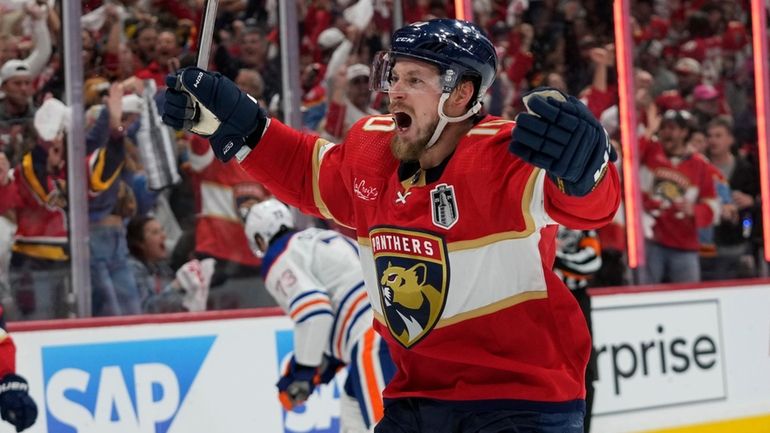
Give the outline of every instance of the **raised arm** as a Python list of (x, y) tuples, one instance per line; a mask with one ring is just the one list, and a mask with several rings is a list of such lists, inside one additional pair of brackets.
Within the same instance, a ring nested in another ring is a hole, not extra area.
[(51, 38), (46, 19), (47, 15), (47, 11), (43, 8), (37, 5), (29, 5), (26, 8), (28, 14), (32, 17), (33, 25), (33, 35), (35, 46), (34, 50), (30, 54), (25, 60), (29, 67), (32, 76), (35, 77), (41, 72), (47, 64), (52, 52)]
[(528, 162), (545, 170), (548, 178), (543, 185), (545, 211), (557, 222), (574, 229), (590, 229), (600, 227), (610, 222), (620, 203), (620, 188), (618, 174), (612, 163), (617, 157), (604, 130), (585, 105), (573, 97), (567, 97), (555, 89), (539, 89), (524, 97), (528, 112), (518, 116), (510, 148), (511, 152)]
[(344, 146), (330, 143), (313, 135), (299, 132), (268, 116), (266, 111), (255, 99), (238, 89), (232, 81), (221, 75), (196, 68), (189, 68), (167, 78), (168, 87), (163, 117), (164, 122), (178, 129), (185, 129), (208, 139), (215, 156), (225, 162), (237, 155), (244, 169), (282, 201), (298, 208), (303, 212), (325, 218), (332, 218), (344, 225), (352, 226), (354, 218), (350, 200), (344, 199), (351, 194), (346, 186), (344, 164)]

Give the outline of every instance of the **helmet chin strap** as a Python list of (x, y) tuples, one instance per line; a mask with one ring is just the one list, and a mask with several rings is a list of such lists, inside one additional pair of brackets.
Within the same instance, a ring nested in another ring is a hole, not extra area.
[(482, 105), (480, 101), (478, 101), (463, 115), (455, 117), (451, 117), (444, 114), (443, 108), (446, 101), (450, 97), (450, 92), (444, 92), (440, 98), (438, 109), (439, 121), (433, 134), (424, 149), (428, 149), (436, 143), (448, 123), (455, 123), (463, 121), (478, 113), (481, 109)]

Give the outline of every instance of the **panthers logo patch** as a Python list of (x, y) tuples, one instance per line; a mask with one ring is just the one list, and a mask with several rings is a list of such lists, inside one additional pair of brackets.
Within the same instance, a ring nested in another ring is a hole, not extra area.
[(383, 313), (391, 335), (406, 348), (409, 348), (426, 336), (434, 327), (440, 318), (446, 301), (449, 282), (449, 269), (446, 246), (443, 239), (433, 234), (390, 228), (376, 228), (369, 233), (378, 277), (378, 286)]

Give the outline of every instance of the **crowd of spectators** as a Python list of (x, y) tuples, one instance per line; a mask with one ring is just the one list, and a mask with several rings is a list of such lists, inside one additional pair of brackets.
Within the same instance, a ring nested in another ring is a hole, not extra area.
[[(195, 63), (202, 0), (83, 0), (82, 28), (85, 125), (72, 125), (64, 91), (61, 0), (0, 0), (0, 299), (10, 320), (71, 316), (74, 299), (68, 278), (66, 135), (68, 128), (84, 128), (87, 137), (84, 170), (88, 180), (91, 276), (94, 316), (247, 307), (269, 304), (259, 274), (260, 261), (250, 251), (242, 229), (242, 210), (271, 195), (242, 171), (236, 162), (219, 163), (204, 139), (170, 130), (158, 122), (166, 74)], [(762, 253), (756, 124), (748, 0), (632, 0), (632, 18), (641, 182), (648, 266), (635, 276), (626, 265), (623, 209), (611, 225), (599, 230), (602, 265), (589, 284), (596, 286), (741, 278), (767, 275)], [(612, 2), (601, 0), (474, 0), (474, 19), (494, 42), (501, 60), (497, 79), (485, 98), (485, 111), (511, 120), (522, 110), (521, 95), (537, 86), (549, 86), (578, 96), (600, 120), (620, 152)], [(393, 26), (393, 0), (297, 0), (299, 70), (295, 72), (300, 91), (302, 127), (337, 141), (359, 117), (386, 111), (386, 95), (371, 93), (368, 87), (371, 61), (378, 50), (386, 49)], [(221, 0), (209, 67), (229, 77), (277, 117), (282, 117), (281, 50), (277, 0)], [(402, 0), (403, 22), (455, 16), (453, 0)], [(325, 221), (308, 220), (308, 224), (327, 225)]]

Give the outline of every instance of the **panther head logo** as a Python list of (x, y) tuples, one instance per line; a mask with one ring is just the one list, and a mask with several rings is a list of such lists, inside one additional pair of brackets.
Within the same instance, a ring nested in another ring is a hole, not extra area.
[(435, 323), (438, 317), (439, 309), (443, 302), (443, 297), (440, 291), (430, 284), (426, 284), (428, 269), (424, 263), (418, 263), (408, 269), (388, 262), (388, 266), (383, 272), (380, 281), (385, 309), (395, 313), (388, 316), (390, 327), (399, 340), (406, 342), (416, 341), (431, 326)]

